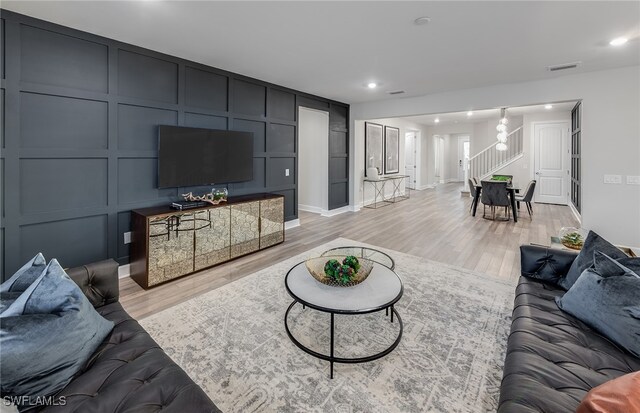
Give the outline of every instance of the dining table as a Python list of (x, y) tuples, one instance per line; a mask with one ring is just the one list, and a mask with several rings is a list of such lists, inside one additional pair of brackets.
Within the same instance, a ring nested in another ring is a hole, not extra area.
[[(511, 208), (513, 212), (514, 222), (517, 222), (518, 219), (517, 216), (518, 215), (516, 205), (515, 194), (519, 193), (520, 189), (512, 185), (514, 184), (510, 184), (505, 188), (507, 189), (511, 204)], [(472, 216), (476, 216), (477, 207), (480, 200), (482, 186), (483, 185), (479, 184), (474, 186), (476, 190), (474, 198), (472, 202)]]

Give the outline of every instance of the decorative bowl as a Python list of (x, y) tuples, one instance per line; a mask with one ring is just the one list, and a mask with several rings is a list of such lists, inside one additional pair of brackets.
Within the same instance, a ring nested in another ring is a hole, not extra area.
[(567, 248), (575, 250), (581, 250), (584, 244), (586, 236), (585, 231), (579, 228), (571, 227), (563, 227), (560, 231), (558, 237), (560, 240), (561, 244)]
[(348, 282), (341, 282), (329, 276), (325, 273), (325, 267), (328, 262), (332, 260), (337, 260), (340, 264), (348, 257), (344, 255), (333, 255), (331, 256), (326, 256), (311, 258), (305, 261), (306, 267), (311, 275), (318, 281), (324, 284), (332, 286), (347, 287), (354, 286), (364, 281), (372, 271), (374, 262), (365, 258), (356, 258), (360, 265), (360, 268), (353, 274)]

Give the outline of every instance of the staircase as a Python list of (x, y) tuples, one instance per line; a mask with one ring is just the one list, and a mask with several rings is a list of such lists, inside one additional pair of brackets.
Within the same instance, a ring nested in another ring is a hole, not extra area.
[(507, 145), (508, 149), (505, 151), (498, 151), (495, 144), (493, 144), (469, 159), (469, 176), (484, 179), (498, 171), (502, 168), (523, 157), (523, 130), (522, 126), (507, 134)]

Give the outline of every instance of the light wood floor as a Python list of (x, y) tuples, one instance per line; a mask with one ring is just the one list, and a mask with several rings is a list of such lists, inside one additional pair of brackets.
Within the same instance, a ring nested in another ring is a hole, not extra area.
[(356, 213), (346, 213), (329, 218), (300, 211), (301, 226), (287, 231), (284, 243), (264, 251), (229, 262), (145, 291), (129, 278), (122, 279), (120, 285), (121, 294), (120, 301), (128, 312), (135, 318), (141, 318), (177, 304), (267, 267), (278, 261), (301, 253), (338, 237), (342, 237), (462, 267), (506, 279), (515, 280), (519, 275), (519, 245), (530, 242), (548, 245), (550, 236), (556, 234), (561, 227), (578, 225), (568, 206), (534, 204), (534, 217), (530, 219), (523, 205), (518, 223), (491, 221), (482, 218), (482, 204), (475, 218), (468, 213), (470, 198), (461, 196), (459, 184), (445, 184), (433, 189), (412, 192), (411, 199), (375, 210), (364, 209)]

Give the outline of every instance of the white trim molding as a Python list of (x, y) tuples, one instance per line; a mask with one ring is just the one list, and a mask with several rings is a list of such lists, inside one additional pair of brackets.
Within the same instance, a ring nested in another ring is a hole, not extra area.
[(300, 225), (300, 220), (298, 219), (293, 219), (295, 220), (286, 221), (285, 224), (285, 231), (289, 229), (290, 229), (301, 226)]
[(126, 264), (118, 267), (118, 278), (121, 279), (125, 278), (130, 276), (130, 272), (131, 268), (130, 269), (130, 264)]
[(337, 215), (347, 212), (352, 212), (352, 208), (349, 205), (342, 207), (330, 210), (324, 210), (321, 212), (321, 216), (327, 217), (331, 217)]
[(568, 206), (569, 206), (571, 211), (579, 223), (582, 224), (582, 220), (581, 215), (577, 210), (571, 201), (568, 202)]

